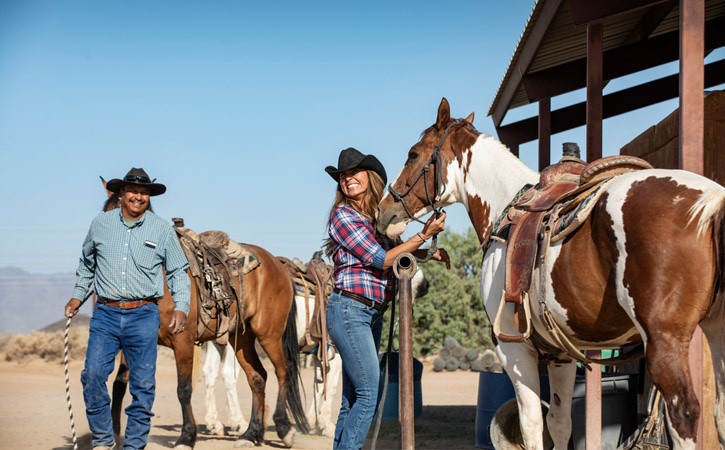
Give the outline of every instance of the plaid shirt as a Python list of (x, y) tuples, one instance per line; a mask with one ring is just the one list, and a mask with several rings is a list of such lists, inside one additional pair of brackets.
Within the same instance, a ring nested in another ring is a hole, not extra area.
[(72, 298), (83, 299), (92, 282), (97, 294), (110, 300), (133, 300), (153, 298), (160, 298), (164, 296), (163, 269), (166, 269), (166, 280), (174, 301), (175, 309), (188, 314), (190, 303), (190, 281), (187, 274), (188, 262), (181, 248), (175, 233), (170, 225), (152, 212), (148, 211), (131, 227), (127, 226), (121, 214), (121, 208), (101, 213), (93, 220), (82, 248), (82, 254), (76, 273), (76, 283)]
[(386, 252), (400, 243), (399, 239), (392, 240), (375, 232), (373, 225), (350, 206), (344, 205), (333, 210), (328, 226), (328, 233), (334, 244), (332, 257), (334, 265), (334, 280), (335, 287), (360, 295), (380, 303), (384, 303), (392, 300), (397, 291), (397, 281), (392, 270), (382, 270)]

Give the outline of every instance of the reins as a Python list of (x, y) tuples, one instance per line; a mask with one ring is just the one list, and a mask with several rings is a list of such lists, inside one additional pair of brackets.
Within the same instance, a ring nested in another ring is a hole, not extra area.
[[(424, 224), (424, 222), (414, 217), (410, 211), (404, 199), (422, 178), (425, 178), (424, 185), (426, 200), (431, 208), (436, 218), (442, 214), (442, 208), (437, 208), (435, 204), (436, 199), (439, 199), (445, 192), (446, 185), (443, 182), (443, 175), (439, 163), (441, 158), (440, 149), (455, 125), (459, 125), (459, 122), (453, 122), (448, 126), (439, 142), (435, 147), (427, 163), (422, 167), (420, 172), (413, 183), (402, 193), (395, 191), (391, 184), (387, 187), (396, 202), (400, 202), (409, 218), (419, 223)], [(426, 257), (422, 259), (415, 257), (418, 262), (428, 262), (437, 249), (437, 235), (434, 235), (431, 242), (431, 247), (428, 249)], [(430, 170), (431, 165), (433, 165), (435, 183), (433, 197), (431, 198), (427, 182), (427, 176)]]

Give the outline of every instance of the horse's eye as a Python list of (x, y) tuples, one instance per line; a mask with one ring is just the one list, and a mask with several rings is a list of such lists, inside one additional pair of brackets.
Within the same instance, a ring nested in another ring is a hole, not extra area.
[(411, 161), (417, 159), (419, 155), (417, 153), (411, 152), (408, 156), (408, 160)]

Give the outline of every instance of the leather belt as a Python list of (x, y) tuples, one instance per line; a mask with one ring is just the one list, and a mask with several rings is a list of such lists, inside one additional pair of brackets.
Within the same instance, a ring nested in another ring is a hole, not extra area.
[(378, 302), (375, 302), (363, 296), (335, 287), (333, 288), (333, 292), (357, 301), (364, 304), (369, 307), (373, 307), (373, 308), (381, 313), (383, 313), (388, 309), (389, 303), (382, 304)]
[(151, 303), (157, 303), (158, 299), (152, 299), (130, 300), (110, 300), (100, 296), (97, 298), (97, 302), (105, 305), (115, 307), (126, 310), (130, 309), (134, 309)]

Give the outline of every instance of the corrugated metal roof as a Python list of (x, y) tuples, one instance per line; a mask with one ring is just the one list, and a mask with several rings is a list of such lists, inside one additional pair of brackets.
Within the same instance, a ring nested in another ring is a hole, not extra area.
[[(494, 114), (495, 109), (505, 107), (505, 111), (531, 103), (521, 80), (522, 76), (585, 58), (587, 53), (587, 24), (575, 25), (568, 1), (554, 0), (538, 0), (535, 5), (514, 52), (488, 112), (489, 116)], [(603, 51), (607, 51), (623, 45), (632, 31), (647, 13), (649, 8), (645, 7), (606, 18), (603, 22)], [(559, 4), (540, 42), (528, 42), (533, 30), (547, 4)], [(679, 29), (679, 1), (677, 3), (648, 37), (653, 37)], [(725, 0), (705, 0), (705, 16), (708, 21), (725, 15)], [(519, 66), (519, 59), (527, 46), (537, 46), (535, 53), (524, 73), (514, 77), (514, 73)], [(515, 89), (509, 100), (508, 95), (504, 96), (504, 91)], [(503, 101), (509, 101), (509, 105), (498, 105)], [(517, 83), (517, 86), (507, 86), (511, 83)]]

